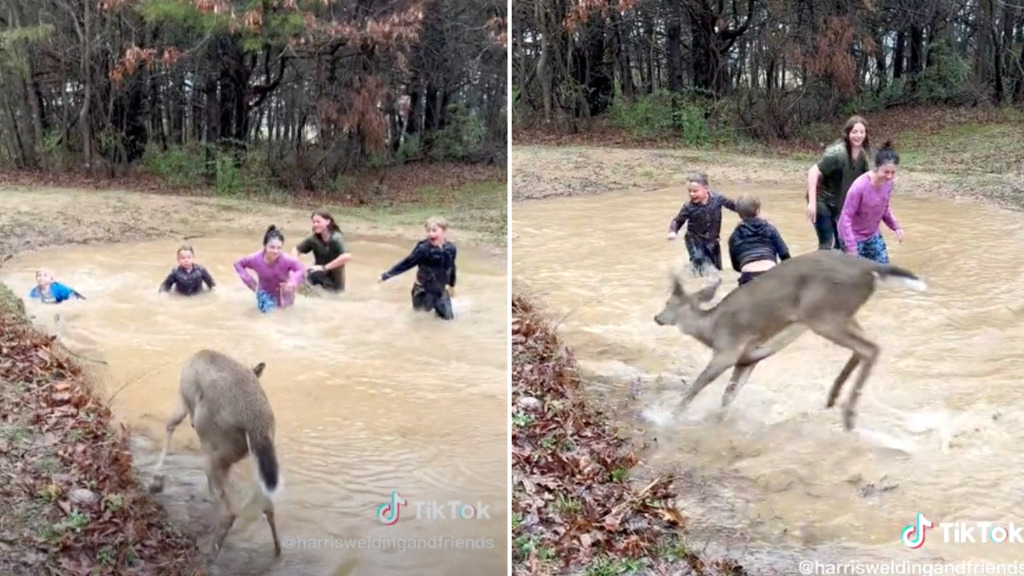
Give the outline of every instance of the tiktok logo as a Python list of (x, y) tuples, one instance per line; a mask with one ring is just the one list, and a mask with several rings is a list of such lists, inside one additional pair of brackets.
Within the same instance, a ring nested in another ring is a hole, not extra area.
[(920, 548), (924, 544), (926, 535), (926, 529), (931, 528), (935, 525), (920, 512), (917, 515), (915, 523), (904, 527), (901, 533), (901, 539), (903, 544), (908, 547), (914, 549)]
[(407, 501), (399, 496), (396, 491), (392, 491), (391, 496), (389, 501), (379, 506), (377, 510), (377, 519), (382, 523), (388, 525), (393, 525), (399, 520), (400, 514), (400, 508), (407, 505)]

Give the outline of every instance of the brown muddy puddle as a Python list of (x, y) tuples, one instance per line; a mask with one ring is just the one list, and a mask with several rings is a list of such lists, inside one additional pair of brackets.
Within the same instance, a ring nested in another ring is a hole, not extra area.
[[(275, 512), (283, 549), (280, 560), (272, 559), (272, 540), (265, 519), (247, 507), (229, 535), (214, 572), (224, 574), (336, 576), (340, 575), (504, 573), (507, 565), (507, 281), (505, 261), (460, 245), (457, 296), (453, 301), (456, 321), (448, 323), (411, 310), (408, 293), (416, 270), (378, 285), (378, 276), (408, 254), (416, 240), (347, 235), (346, 242), (355, 259), (347, 267), (347, 292), (341, 296), (300, 296), (294, 307), (263, 315), (256, 309), (254, 297), (235, 274), (232, 262), (259, 249), (260, 236), (192, 238), (198, 262), (208, 268), (219, 286), (214, 292), (189, 299), (157, 293), (159, 284), (174, 266), (178, 240), (112, 245), (64, 246), (22, 254), (5, 264), (1, 280), (21, 295), (40, 326), (55, 333), (99, 375), (116, 416), (136, 432), (137, 464), (148, 480), (166, 421), (175, 406), (179, 372), (187, 356), (204, 347), (219, 349), (248, 365), (266, 362), (262, 381), (277, 419), (277, 447), (285, 486)], [(195, 434), (186, 421), (175, 433), (174, 454), (167, 460), (167, 493), (160, 497), (175, 518), (193, 527), (209, 525), (217, 511), (207, 498)], [(55, 306), (28, 301), (35, 268), (45, 266), (88, 298)], [(488, 519), (416, 518), (416, 501), (459, 502), (486, 506)], [(257, 488), (248, 458), (233, 469), (231, 491), (242, 502)], [(394, 491), (409, 502), (395, 525), (384, 525), (375, 516)], [(288, 251), (307, 230), (285, 230)]]
[[(908, 234), (902, 245), (885, 229), (891, 261), (921, 274), (930, 288), (923, 294), (882, 287), (858, 316), (868, 335), (882, 346), (882, 354), (862, 395), (855, 434), (843, 433), (840, 410), (824, 410), (827, 392), (849, 352), (809, 333), (756, 368), (722, 423), (715, 420), (727, 376), (717, 379), (681, 414), (670, 414), (682, 393), (681, 376), (691, 383), (710, 358), (710, 351), (673, 328), (658, 327), (653, 320), (669, 293), (668, 271), (687, 262), (684, 243), (666, 241), (668, 224), (686, 197), (685, 188), (523, 202), (512, 211), (513, 274), (557, 313), (565, 314), (561, 334), (593, 379), (592, 388), (613, 404), (637, 397), (630, 405), (637, 421), (659, 439), (648, 463), (684, 474), (682, 506), (692, 520), (691, 549), (727, 550), (769, 573), (797, 573), (793, 559), (884, 561), (1008, 561), (1020, 559), (1024, 544), (944, 543), (939, 522), (1024, 523), (1017, 506), (1024, 484), (1024, 457), (1019, 447), (1024, 436), (1024, 394), (1017, 382), (1024, 363), (1024, 241), (1019, 214), (947, 199), (907, 197), (897, 181), (893, 208)], [(765, 186), (721, 187), (731, 198), (748, 191), (760, 196), (764, 216), (777, 225), (795, 255), (817, 248), (813, 230), (803, 217), (803, 195), (798, 182), (788, 191)], [(935, 524), (921, 549), (909, 549), (900, 542), (900, 532), (920, 511)], [(725, 243), (739, 217), (727, 210), (723, 217), (724, 281), (716, 302), (734, 287), (739, 274), (731, 270)], [(690, 278), (686, 287), (694, 290), (702, 281)]]

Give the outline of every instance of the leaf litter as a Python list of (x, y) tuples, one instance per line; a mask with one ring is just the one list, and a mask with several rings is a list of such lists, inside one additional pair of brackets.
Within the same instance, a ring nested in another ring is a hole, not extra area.
[(86, 375), (54, 338), (34, 329), (12, 303), (17, 298), (0, 284), (0, 338), (0, 504), (4, 511), (0, 524), (0, 573), (7, 575), (37, 574), (84, 575), (145, 575), (178, 576), (203, 574), (197, 543), (170, 525), (162, 508), (146, 494), (134, 473), (126, 428), (114, 426), (111, 412), (95, 395)]
[(641, 460), (630, 440), (618, 437), (608, 424), (609, 417), (587, 405), (583, 398), (580, 377), (572, 352), (561, 344), (550, 322), (532, 299), (517, 293), (512, 296), (512, 389), (513, 575), (518, 576), (546, 576), (556, 574), (584, 574), (747, 575), (743, 568), (728, 560), (709, 561), (685, 549), (682, 540), (687, 518), (674, 504), (673, 476), (662, 476), (646, 482), (630, 482), (630, 472)]

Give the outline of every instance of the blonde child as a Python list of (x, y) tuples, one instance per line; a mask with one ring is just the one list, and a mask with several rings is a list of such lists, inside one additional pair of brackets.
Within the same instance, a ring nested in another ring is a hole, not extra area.
[(410, 255), (382, 274), (379, 281), (383, 282), (407, 271), (414, 266), (418, 266), (417, 276), (411, 291), (412, 305), (415, 310), (434, 311), (436, 315), (446, 320), (454, 319), (451, 298), (454, 294), (456, 279), (456, 246), (445, 238), (449, 225), (443, 217), (433, 217), (426, 220), (425, 227), (427, 238), (417, 243)]
[(37, 270), (35, 277), (37, 285), (29, 293), (30, 298), (37, 299), (44, 303), (56, 304), (71, 299), (72, 297), (83, 300), (86, 298), (74, 289), (56, 281), (53, 274), (49, 269), (43, 268)]

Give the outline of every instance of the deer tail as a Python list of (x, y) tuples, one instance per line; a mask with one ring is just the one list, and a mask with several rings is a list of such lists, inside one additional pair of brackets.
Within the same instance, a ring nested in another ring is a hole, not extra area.
[(872, 272), (879, 280), (893, 282), (916, 291), (923, 292), (927, 290), (927, 284), (915, 274), (904, 268), (892, 265), (878, 265)]
[(250, 435), (247, 431), (246, 438), (250, 453), (253, 457), (256, 464), (257, 480), (265, 496), (272, 500), (279, 492), (283, 483), (280, 473), (273, 440), (266, 434)]

